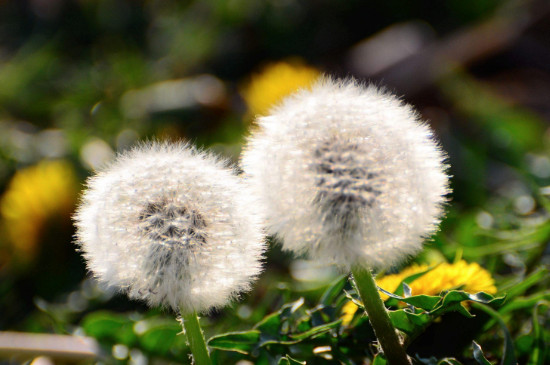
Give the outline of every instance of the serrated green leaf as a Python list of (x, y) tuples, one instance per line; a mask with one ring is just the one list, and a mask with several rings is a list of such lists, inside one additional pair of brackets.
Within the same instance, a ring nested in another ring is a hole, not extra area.
[(304, 299), (300, 298), (299, 300), (285, 305), (278, 311), (267, 316), (255, 325), (252, 329), (260, 331), (259, 346), (264, 346), (270, 344), (283, 344), (287, 345), (300, 342), (302, 340), (289, 340), (287, 337), (288, 333), (292, 331), (291, 325), (292, 326), (300, 323), (307, 319), (299, 318), (294, 323), (290, 323), (289, 319), (294, 316), (301, 314), (297, 311), (304, 305)]
[(481, 348), (480, 345), (473, 341), (473, 355), (475, 360), (481, 365), (492, 365), (485, 357)]
[(505, 301), (505, 297), (498, 297), (496, 298), (489, 294), (483, 292), (479, 292), (475, 294), (471, 294), (460, 290), (451, 290), (445, 294), (433, 309), (429, 313), (434, 316), (438, 316), (449, 311), (457, 311), (468, 317), (473, 317), (460, 303), (466, 300), (469, 300), (474, 302), (499, 306)]
[(408, 320), (412, 323), (418, 326), (424, 326), (431, 322), (432, 318), (428, 315), (425, 313), (413, 313), (407, 310), (404, 310)]
[(227, 351), (232, 351), (244, 354), (250, 354), (260, 341), (260, 331), (256, 330), (249, 330), (251, 331), (237, 332), (232, 332), (219, 335), (213, 337), (208, 340), (208, 346), (212, 348)]
[(412, 296), (407, 298), (403, 298), (402, 301), (413, 306), (427, 311), (431, 311), (440, 300), (440, 297), (436, 296), (420, 295)]
[(332, 329), (336, 328), (341, 325), (342, 319), (325, 324), (320, 326), (314, 327), (307, 331), (302, 333), (290, 335), (288, 336), (294, 340), (302, 341), (309, 338), (314, 338), (319, 335), (331, 330)]
[[(432, 266), (425, 270), (421, 272), (420, 272), (410, 275), (402, 280), (393, 294), (402, 297), (404, 296), (404, 288), (403, 284), (409, 285), (415, 280), (421, 277), (435, 268), (437, 265), (436, 266)], [(397, 306), (398, 302), (399, 301), (395, 299), (397, 298), (390, 297), (387, 301), (386, 299), (386, 305), (391, 306)]]
[(295, 359), (294, 359), (288, 355), (286, 355), (279, 360), (278, 365), (306, 365), (306, 361), (299, 361)]
[(412, 313), (405, 309), (399, 309), (401, 310), (390, 311), (389, 314), (391, 321), (395, 327), (409, 336), (414, 336), (425, 328), (431, 321), (430, 316), (424, 313)]
[[(441, 299), (442, 298), (438, 296), (418, 295), (405, 298), (395, 294), (386, 291), (382, 289), (380, 290), (393, 299), (397, 300), (397, 302), (401, 301), (405, 303), (409, 304), (421, 309), (428, 311), (432, 310)], [(388, 301), (385, 302), (388, 304)]]
[(463, 291), (452, 290), (444, 294), (444, 295), (441, 300), (433, 311), (434, 314), (438, 311), (455, 304), (469, 299), (469, 294)]
[(449, 312), (457, 312), (463, 315), (468, 318), (474, 318), (475, 316), (471, 314), (468, 310), (462, 303), (463, 302), (451, 302), (453, 303), (448, 303), (445, 305), (439, 307), (431, 312), (429, 313), (435, 317), (437, 317)]
[(450, 311), (455, 311), (459, 313), (468, 318), (474, 318), (475, 316), (469, 312), (469, 311), (462, 303), (458, 303), (455, 307), (455, 308)]
[(279, 312), (275, 312), (265, 317), (253, 327), (255, 329), (266, 335), (272, 336), (273, 338), (277, 338), (279, 335), (279, 330), (282, 324), (281, 313)]
[(469, 299), (470, 300), (481, 303), (488, 304), (492, 305), (497, 307), (502, 305), (504, 303), (506, 299), (506, 295), (499, 297), (495, 297), (490, 294), (483, 292), (479, 292), (474, 294), (466, 293)]

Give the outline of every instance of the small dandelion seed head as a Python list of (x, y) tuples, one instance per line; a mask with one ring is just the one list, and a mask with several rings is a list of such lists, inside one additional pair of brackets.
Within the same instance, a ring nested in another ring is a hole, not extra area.
[(242, 181), (221, 160), (183, 144), (153, 144), (141, 146), (120, 156), (108, 167), (90, 179), (75, 218), (77, 229), (77, 241), (91, 271), (99, 280), (124, 292), (133, 298), (145, 300), (152, 306), (162, 305), (186, 312), (204, 312), (224, 305), (242, 291), (246, 291), (260, 272), (264, 247), (259, 217), (250, 196), (243, 189)]
[(444, 154), (434, 140), (430, 128), (419, 120), (413, 109), (396, 98), (372, 86), (365, 87), (352, 80), (339, 82), (326, 77), (307, 90), (302, 90), (288, 97), (267, 116), (258, 118), (258, 128), (249, 138), (241, 159), (242, 168), (265, 206), (269, 231), (280, 238), (285, 249), (301, 254), (306, 253), (316, 259), (333, 262), (345, 268), (361, 264), (377, 268), (394, 265), (421, 250), (423, 239), (430, 236), (438, 225), (448, 188), (448, 177), (445, 172)]

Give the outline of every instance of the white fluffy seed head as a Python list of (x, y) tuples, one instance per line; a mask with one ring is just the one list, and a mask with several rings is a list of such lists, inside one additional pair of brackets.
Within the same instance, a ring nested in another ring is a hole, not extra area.
[(265, 248), (259, 216), (255, 210), (256, 205), (244, 189), (238, 177), (219, 159), (183, 144), (167, 144), (154, 143), (138, 147), (118, 157), (111, 165), (90, 179), (75, 218), (77, 230), (77, 242), (87, 262), (89, 270), (101, 281), (126, 293), (132, 298), (145, 300), (152, 306), (162, 305), (187, 313), (192, 311), (203, 312), (225, 305), (240, 292), (250, 289), (251, 282), (259, 275)]
[(413, 109), (396, 98), (372, 86), (365, 87), (352, 80), (340, 81), (324, 78), (309, 90), (303, 90), (288, 97), (267, 116), (258, 119), (258, 128), (249, 138), (241, 159), (242, 168), (265, 206), (269, 231), (282, 239), (283, 248), (300, 254), (307, 253), (314, 259), (336, 263), (346, 269), (356, 265), (380, 268), (396, 264), (421, 250), (423, 240), (431, 235), (437, 228), (443, 211), (442, 206), (449, 191), (444, 162), (445, 155), (434, 140), (430, 128), (419, 120)]

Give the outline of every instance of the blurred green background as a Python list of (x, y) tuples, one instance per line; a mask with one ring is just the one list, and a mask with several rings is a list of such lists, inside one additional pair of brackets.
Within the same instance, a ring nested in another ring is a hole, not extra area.
[[(151, 309), (96, 286), (87, 276), (83, 261), (75, 250), (71, 217), (84, 179), (118, 152), (146, 139), (185, 139), (237, 161), (241, 145), (253, 120), (241, 93), (251, 78), (269, 63), (296, 59), (327, 73), (343, 77), (352, 76), (387, 88), (410, 102), (433, 127), (449, 157), (453, 193), (441, 231), (418, 261), (434, 257), (451, 262), (458, 256), (488, 268), (502, 291), (550, 264), (550, 201), (550, 10), (547, 1), (452, 0), (435, 1), (223, 0), (183, 1), (96, 0), (4, 0), (0, 2), (0, 304), (0, 330), (87, 334), (98, 338), (108, 351), (126, 340), (89, 323), (104, 320), (119, 327), (148, 318), (156, 319), (158, 334), (129, 333), (131, 344), (108, 355), (109, 361), (185, 361), (185, 340), (171, 336), (179, 328), (171, 313)], [(268, 257), (267, 270), (252, 293), (236, 305), (205, 318), (207, 336), (230, 330), (245, 329), (290, 299), (314, 300), (336, 273), (290, 257), (272, 245)], [(507, 323), (516, 340), (527, 333), (532, 306), (516, 313)], [(549, 275), (542, 275), (525, 294), (548, 295)], [(461, 349), (440, 355), (461, 356)], [(515, 342), (521, 360), (521, 343)], [(541, 321), (549, 327), (548, 314)]]

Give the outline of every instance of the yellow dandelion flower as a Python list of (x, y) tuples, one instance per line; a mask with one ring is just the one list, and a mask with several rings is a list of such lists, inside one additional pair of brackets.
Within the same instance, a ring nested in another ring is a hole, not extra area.
[(253, 76), (248, 84), (242, 92), (242, 94), (248, 106), (249, 113), (253, 115), (266, 115), (268, 111), (285, 97), (302, 88), (306, 88), (312, 85), (321, 75), (320, 71), (312, 67), (307, 66), (300, 62), (277, 62), (266, 66), (261, 72)]
[(13, 177), (0, 201), (0, 211), (8, 238), (14, 256), (24, 261), (30, 261), (36, 253), (41, 232), (45, 225), (49, 220), (68, 217), (74, 205), (77, 191), (76, 186), (76, 176), (70, 164), (65, 161), (42, 161), (36, 165), (19, 170)]
[(342, 317), (341, 315), (342, 320), (342, 324), (345, 326), (349, 325), (354, 317), (355, 314), (358, 308), (358, 307), (354, 302), (350, 300), (343, 306), (341, 311), (342, 313)]
[[(497, 291), (494, 280), (489, 272), (476, 263), (468, 263), (463, 260), (453, 263), (441, 263), (420, 277), (416, 279), (409, 284), (413, 295), (439, 295), (443, 290), (460, 289), (470, 293), (476, 293), (482, 291), (494, 295)], [(412, 275), (428, 270), (431, 266), (423, 264), (414, 264), (395, 274), (387, 275), (377, 280), (377, 285), (381, 288), (391, 293), (395, 292), (398, 287), (404, 279)], [(344, 326), (349, 324), (353, 317), (358, 307), (350, 300), (342, 309)], [(382, 299), (386, 301), (389, 297), (385, 294), (380, 292)]]
[[(409, 284), (413, 295), (438, 295), (443, 291), (458, 288), (470, 293), (474, 293), (483, 291), (493, 295), (497, 290), (494, 281), (489, 272), (476, 263), (468, 263), (463, 260), (453, 263), (443, 263), (438, 265), (426, 273)], [(429, 266), (415, 264), (405, 269), (401, 272), (397, 274), (388, 275), (378, 280), (378, 286), (389, 292), (394, 292), (402, 281), (409, 276), (427, 270)], [(383, 300), (387, 300), (387, 296), (382, 293)]]

